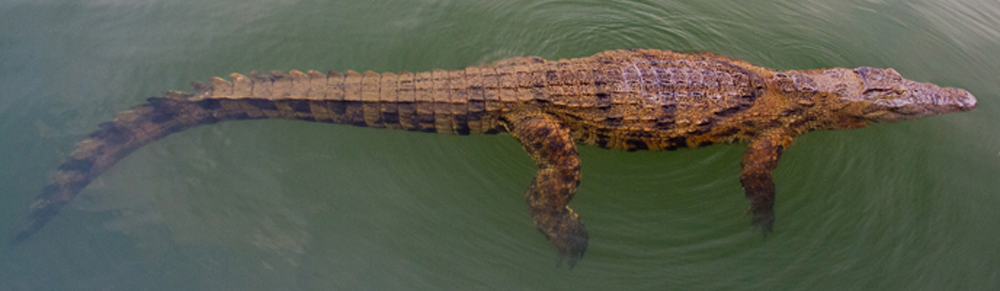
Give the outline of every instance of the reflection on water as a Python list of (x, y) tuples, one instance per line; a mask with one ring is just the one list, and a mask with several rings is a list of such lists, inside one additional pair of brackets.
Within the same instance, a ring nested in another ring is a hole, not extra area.
[(427, 1), (219, 1), (208, 4), (167, 1), (8, 2), (0, 4), (0, 59), (0, 124), (4, 190), (0, 229), (13, 229), (27, 204), (77, 140), (117, 112), (163, 90), (187, 88), (186, 82), (234, 72), (305, 69), (416, 71), (483, 64), (511, 56), (536, 55), (551, 59), (579, 57), (610, 49), (647, 48), (716, 52), (777, 69), (868, 66), (891, 67), (916, 80), (969, 89), (980, 98), (980, 108), (964, 114), (855, 130), (807, 134), (787, 150), (775, 175), (778, 188), (776, 233), (763, 239), (742, 214), (747, 204), (737, 178), (744, 146), (735, 145), (662, 153), (626, 153), (582, 147), (583, 183), (572, 205), (586, 223), (592, 239), (587, 255), (575, 269), (555, 268), (556, 253), (531, 224), (522, 196), (534, 172), (533, 163), (510, 136), (449, 136), (282, 121), (232, 122), (188, 130), (136, 151), (87, 188), (77, 200), (24, 246), (0, 249), (0, 290), (70, 289), (259, 290), (318, 289), (732, 289), (887, 289), (986, 290), (1000, 288), (1000, 255), (995, 247), (997, 222), (1000, 134), (990, 118), (1000, 113), (993, 102), (1000, 91), (993, 76), (999, 75), (1000, 5), (992, 1), (799, 1), (783, 3), (638, 1)]

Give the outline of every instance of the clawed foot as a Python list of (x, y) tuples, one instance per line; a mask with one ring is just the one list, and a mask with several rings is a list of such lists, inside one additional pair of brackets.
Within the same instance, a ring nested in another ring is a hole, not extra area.
[(761, 209), (751, 206), (747, 208), (744, 214), (745, 215), (752, 213), (753, 216), (752, 221), (752, 225), (760, 228), (762, 235), (766, 237), (770, 233), (773, 231), (773, 226), (775, 219), (773, 209)]
[(539, 215), (535, 217), (535, 225), (556, 248), (559, 256), (559, 261), (557, 266), (561, 265), (563, 261), (568, 261), (571, 270), (581, 258), (582, 258), (588, 245), (588, 234), (584, 226), (579, 220), (577, 215), (567, 208), (566, 210), (561, 213), (549, 216)]

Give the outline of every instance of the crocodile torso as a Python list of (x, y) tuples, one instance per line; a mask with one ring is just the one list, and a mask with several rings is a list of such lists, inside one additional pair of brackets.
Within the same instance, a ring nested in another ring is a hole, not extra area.
[(885, 122), (974, 109), (977, 100), (966, 91), (906, 80), (893, 70), (864, 67), (779, 72), (711, 53), (689, 54), (655, 50), (606, 51), (586, 58), (552, 61), (531, 57), (510, 58), (488, 66), (414, 73), (332, 72), (325, 74), (316, 71), (242, 75), (232, 74), (232, 81), (213, 77), (208, 85), (194, 82), (194, 93), (170, 92), (116, 115), (79, 144), (34, 204), (17, 240), (21, 242), (47, 222), (88, 184), (133, 150), (172, 133), (204, 124), (247, 119), (289, 119), (452, 134), (495, 133), (508, 132), (518, 139), (540, 168), (525, 195), (535, 225), (573, 266), (587, 247), (588, 234), (577, 216), (568, 206), (580, 180), (580, 164), (575, 143), (625, 150), (669, 150), (735, 142), (749, 143), (740, 177), (746, 196), (750, 199), (753, 222), (766, 234), (772, 230), (774, 191), (771, 175), (783, 150), (789, 146), (793, 138), (811, 130), (858, 128), (873, 122)]

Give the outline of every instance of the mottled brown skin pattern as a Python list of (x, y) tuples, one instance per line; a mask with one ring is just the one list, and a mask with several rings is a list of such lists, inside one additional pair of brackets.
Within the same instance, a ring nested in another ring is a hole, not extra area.
[(624, 150), (668, 150), (738, 142), (749, 143), (740, 177), (754, 220), (765, 234), (772, 230), (775, 187), (771, 176), (781, 154), (794, 138), (810, 130), (859, 128), (873, 122), (888, 122), (974, 109), (977, 100), (964, 90), (905, 80), (892, 69), (860, 68), (778, 72), (735, 59), (711, 54), (686, 54), (654, 50), (607, 51), (585, 58), (551, 61), (530, 57), (507, 59), (488, 66), (414, 73), (307, 72), (232, 74), (232, 81), (213, 77), (208, 85), (194, 83), (194, 94), (171, 91), (118, 114), (79, 144), (37, 200), (15, 241), (23, 241), (49, 220), (90, 182), (130, 152), (167, 135), (197, 126), (229, 120), (260, 119), (288, 119), (453, 134), (508, 132), (518, 139), (539, 168), (525, 195), (535, 225), (557, 249), (561, 260), (573, 266), (586, 250), (588, 235), (578, 216), (568, 207), (580, 181), (581, 164), (575, 143)]

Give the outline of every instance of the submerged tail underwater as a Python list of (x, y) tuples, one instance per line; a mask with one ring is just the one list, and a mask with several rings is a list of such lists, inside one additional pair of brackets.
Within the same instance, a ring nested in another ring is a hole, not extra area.
[(810, 131), (860, 128), (875, 122), (891, 122), (975, 109), (977, 100), (965, 90), (906, 80), (893, 70), (867, 67), (780, 71), (754, 66), (744, 61), (708, 53), (688, 54), (656, 50), (617, 50), (577, 59), (550, 61), (532, 57), (505, 59), (488, 66), (414, 73), (307, 72), (232, 74), (232, 81), (213, 77), (208, 85), (194, 82), (194, 94), (170, 91), (120, 113), (79, 143), (31, 207), (14, 241), (25, 241), (51, 219), (95, 178), (136, 149), (171, 134), (198, 126), (232, 120), (263, 119), (287, 119), (462, 135), (511, 133), (537, 164), (538, 170), (525, 195), (534, 224), (558, 250), (559, 260), (574, 266), (587, 249), (589, 235), (577, 214), (568, 207), (580, 181), (581, 163), (576, 150), (576, 143), (620, 150), (670, 150), (728, 143), (749, 143), (744, 155), (740, 179), (753, 215), (752, 222), (765, 234), (773, 230), (774, 183), (771, 175), (782, 153), (796, 137)]

